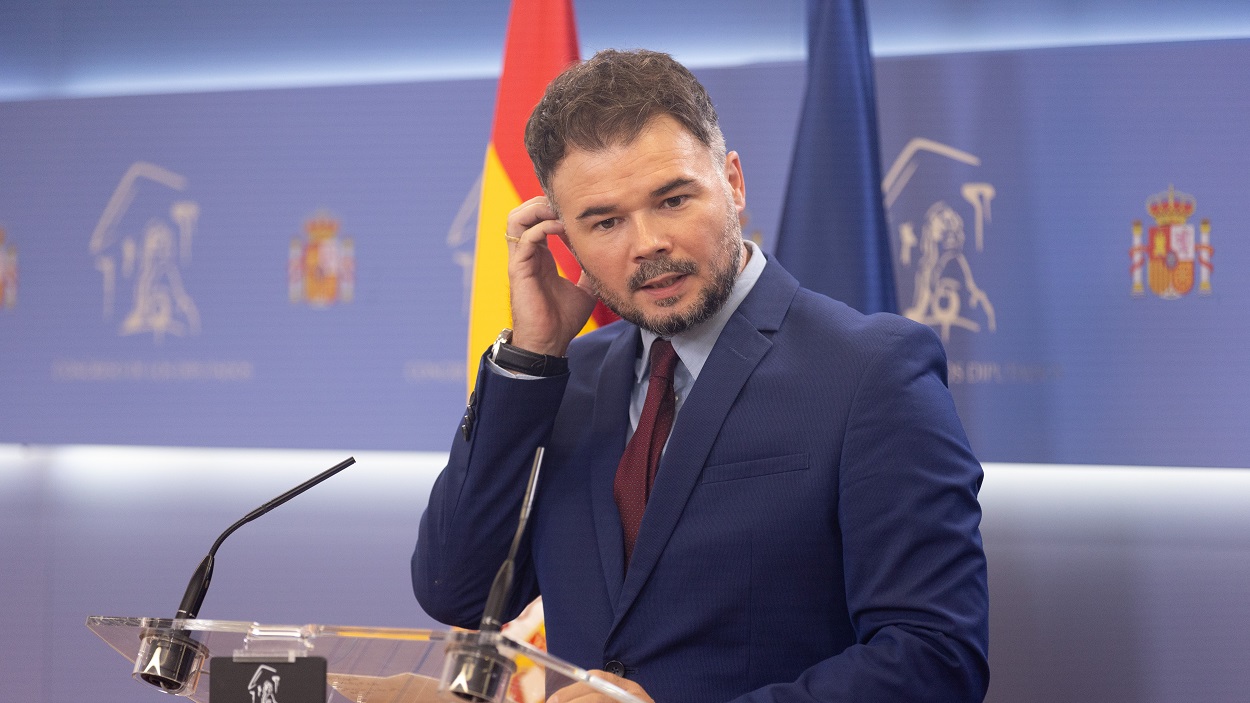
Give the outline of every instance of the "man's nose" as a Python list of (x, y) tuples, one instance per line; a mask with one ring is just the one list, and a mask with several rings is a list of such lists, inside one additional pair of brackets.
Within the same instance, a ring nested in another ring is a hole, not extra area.
[(672, 244), (668, 225), (652, 217), (641, 216), (636, 219), (636, 225), (633, 239), (634, 249), (634, 257), (639, 258), (650, 258), (660, 254), (666, 254), (671, 252)]

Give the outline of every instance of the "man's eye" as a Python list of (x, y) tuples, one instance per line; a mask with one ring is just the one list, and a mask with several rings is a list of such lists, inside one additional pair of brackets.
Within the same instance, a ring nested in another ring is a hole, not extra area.
[(687, 200), (688, 196), (686, 195), (679, 195), (670, 197), (664, 200), (664, 206), (670, 208), (675, 208), (680, 206)]
[(618, 222), (618, 218), (609, 218), (595, 223), (594, 229), (599, 230), (608, 230), (614, 227)]

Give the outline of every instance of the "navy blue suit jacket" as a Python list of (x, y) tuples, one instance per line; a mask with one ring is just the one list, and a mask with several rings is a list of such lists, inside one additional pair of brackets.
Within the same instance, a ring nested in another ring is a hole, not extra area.
[(981, 701), (988, 684), (988, 597), (977, 493), (982, 478), (945, 385), (945, 354), (932, 330), (894, 315), (867, 316), (803, 288), (773, 261), (729, 321), (675, 421), (628, 569), (624, 565), (621, 524), (612, 494), (613, 478), (629, 432), (628, 406), (639, 342), (638, 328), (619, 322), (573, 341), (569, 375), (527, 381), (481, 371), (463, 430), (431, 495), (412, 562), (414, 589), (426, 612), (448, 624), (475, 628), (495, 573), (510, 544), (535, 447), (547, 446), (540, 487), (519, 568), (513, 614), (540, 593), (544, 597), (549, 651), (584, 668), (600, 668), (613, 659), (659, 703), (718, 703), (722, 701)]

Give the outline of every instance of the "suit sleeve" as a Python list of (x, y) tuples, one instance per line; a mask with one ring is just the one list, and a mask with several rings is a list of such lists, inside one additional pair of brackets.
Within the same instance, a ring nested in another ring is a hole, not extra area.
[(901, 320), (865, 371), (852, 403), (840, 465), (837, 507), (843, 546), (847, 606), (857, 643), (804, 671), (797, 681), (756, 690), (739, 700), (752, 702), (930, 701), (946, 703), (983, 700), (988, 684), (988, 595), (986, 565), (979, 532), (981, 514), (977, 498), (983, 471), (970, 449), (946, 384), (946, 358), (933, 331)]
[[(414, 593), (423, 609), (435, 619), (449, 625), (470, 628), (478, 626), (492, 582), (509, 549), (516, 528), (525, 487), (536, 448), (548, 439), (569, 375), (535, 379), (517, 379), (489, 372), (483, 359), (472, 399), (453, 443), (448, 464), (436, 479), (421, 523), (411, 566)], [(506, 617), (510, 619), (539, 594), (531, 563), (522, 549), (514, 577), (514, 595)]]

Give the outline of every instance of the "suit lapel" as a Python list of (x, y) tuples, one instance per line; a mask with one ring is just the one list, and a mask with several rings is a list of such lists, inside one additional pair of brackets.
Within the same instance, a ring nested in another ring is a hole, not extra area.
[(613, 487), (616, 471), (624, 449), (629, 420), (630, 395), (633, 388), (639, 336), (636, 327), (630, 326), (629, 331), (621, 334), (612, 342), (604, 359), (597, 385), (591, 434), (587, 446), (586, 458), (588, 468), (592, 473), (591, 498), (596, 533), (604, 576), (611, 601), (617, 602), (624, 576), (624, 559), (622, 526), (614, 498)]
[[(617, 601), (617, 626), (641, 591), (678, 523), (685, 506), (698, 481), (714, 442), (740, 391), (772, 344), (767, 333), (777, 330), (798, 287), (798, 283), (776, 264), (769, 262), (752, 291), (727, 322), (690, 394), (684, 402), (673, 429), (644, 514), (631, 563)], [(613, 505), (616, 528), (620, 532), (619, 516)], [(615, 553), (624, 556), (619, 545)]]

